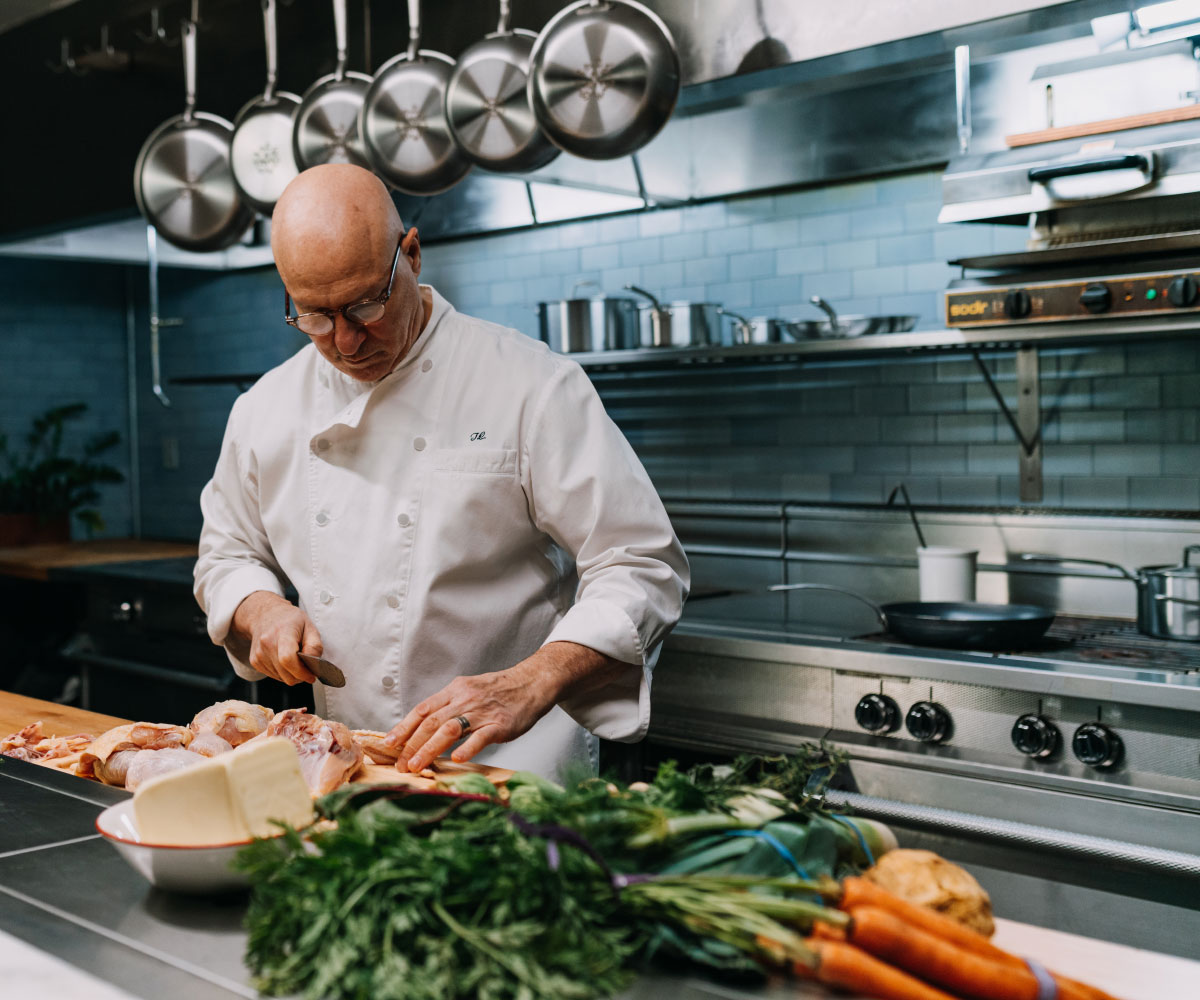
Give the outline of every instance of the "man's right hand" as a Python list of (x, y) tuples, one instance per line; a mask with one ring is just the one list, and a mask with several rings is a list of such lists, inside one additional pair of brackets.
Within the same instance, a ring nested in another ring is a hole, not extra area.
[(234, 613), (230, 631), (249, 646), (249, 663), (257, 671), (291, 686), (301, 683), (315, 683), (316, 677), (298, 660), (297, 652), (320, 656), (324, 652), (318, 629), (304, 612), (278, 595), (265, 591), (256, 591), (245, 598)]

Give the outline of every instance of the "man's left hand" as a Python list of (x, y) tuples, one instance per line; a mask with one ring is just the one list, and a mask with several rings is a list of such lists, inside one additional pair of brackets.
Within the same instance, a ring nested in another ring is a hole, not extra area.
[[(525, 733), (558, 701), (574, 692), (604, 684), (619, 670), (634, 669), (588, 647), (568, 642), (552, 642), (511, 668), (489, 673), (457, 677), (441, 691), (417, 705), (386, 737), (386, 744), (400, 749), (396, 768), (416, 772), (423, 770), (469, 732), (469, 737), (451, 754), (453, 762), (466, 762), (490, 744), (512, 741)], [(470, 729), (464, 730), (460, 719), (467, 719)]]

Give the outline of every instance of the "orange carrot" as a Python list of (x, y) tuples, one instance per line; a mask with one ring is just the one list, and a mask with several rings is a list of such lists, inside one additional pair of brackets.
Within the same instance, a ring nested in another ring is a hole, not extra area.
[(846, 932), (844, 928), (834, 926), (822, 921), (814, 921), (812, 927), (811, 933), (813, 937), (824, 940), (835, 941), (846, 941)]
[[(865, 905), (877, 907), (892, 914), (912, 927), (918, 928), (963, 950), (1005, 965), (1026, 970), (1027, 966), (1023, 959), (998, 947), (982, 935), (931, 909), (906, 901), (869, 881), (858, 877), (850, 877), (843, 881), (840, 908), (849, 911)], [(1099, 989), (1056, 974), (1054, 978), (1061, 986), (1065, 985), (1084, 995), (1090, 1000), (1116, 1000), (1111, 995)]]
[[(851, 910), (853, 920), (848, 932), (849, 940), (866, 951), (911, 973), (963, 996), (980, 1000), (1036, 1000), (1039, 994), (1039, 982), (1027, 966), (997, 961), (964, 950), (919, 928), (911, 926), (893, 914), (876, 907), (862, 906)], [(1091, 1000), (1090, 991), (1055, 976), (1060, 1000)]]
[(853, 991), (880, 1000), (956, 1000), (952, 996), (899, 970), (847, 943), (809, 937), (805, 942), (818, 956), (818, 964), (815, 970), (798, 962), (793, 968), (797, 975), (814, 978), (823, 983)]

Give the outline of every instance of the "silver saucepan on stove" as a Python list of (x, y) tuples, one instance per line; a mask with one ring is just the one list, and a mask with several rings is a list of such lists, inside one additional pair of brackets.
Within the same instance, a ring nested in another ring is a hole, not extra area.
[(877, 334), (907, 332), (913, 329), (918, 318), (914, 316), (879, 316), (841, 315), (822, 297), (814, 295), (810, 300), (813, 305), (825, 312), (827, 318), (823, 320), (795, 320), (786, 322), (785, 328), (796, 340), (839, 338), (853, 338)]
[(721, 345), (721, 337), (720, 306), (714, 303), (696, 303), (677, 301), (664, 304), (653, 294), (635, 285), (627, 284), (625, 288), (650, 300), (640, 307), (640, 343), (642, 347), (680, 347)]
[(596, 294), (586, 298), (578, 297), (578, 290), (595, 282), (580, 282), (574, 286), (571, 298), (538, 303), (539, 337), (558, 353), (569, 353), (629, 349), (639, 345), (638, 304), (633, 298)]
[(727, 341), (733, 345), (760, 344), (778, 343), (783, 341), (787, 324), (783, 320), (772, 317), (758, 316), (748, 318), (725, 309), (718, 309), (719, 313), (733, 321)]
[(1019, 558), (1025, 562), (1096, 566), (1111, 569), (1135, 584), (1137, 595), (1137, 626), (1140, 631), (1155, 638), (1200, 642), (1200, 566), (1190, 564), (1193, 554), (1200, 554), (1200, 544), (1185, 547), (1180, 565), (1157, 565), (1141, 567), (1135, 573), (1117, 563), (1083, 558), (1065, 558), (1047, 555), (1024, 553)]

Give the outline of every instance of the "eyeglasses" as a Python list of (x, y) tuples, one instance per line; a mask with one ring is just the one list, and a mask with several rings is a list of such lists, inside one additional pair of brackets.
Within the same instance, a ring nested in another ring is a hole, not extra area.
[(351, 323), (366, 324), (377, 322), (385, 315), (387, 301), (390, 297), (399, 260), (402, 244), (398, 242), (387, 287), (381, 295), (352, 303), (336, 309), (319, 309), (292, 316), (289, 292), (285, 289), (285, 322), (311, 337), (327, 335), (334, 330), (335, 318), (338, 312)]

